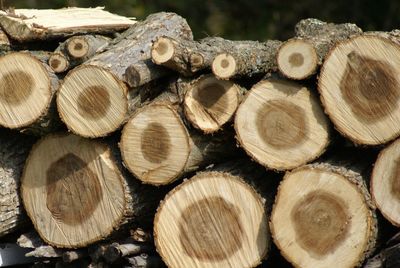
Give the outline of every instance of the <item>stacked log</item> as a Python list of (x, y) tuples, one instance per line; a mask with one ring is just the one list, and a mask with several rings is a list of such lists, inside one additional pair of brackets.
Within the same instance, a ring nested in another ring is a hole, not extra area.
[[(312, 19), (301, 20), (295, 27), (295, 36), (285, 41), (268, 40), (262, 41), (232, 40), (216, 37), (195, 40), (185, 19), (174, 13), (156, 12), (140, 22), (108, 13), (100, 9), (61, 9), (0, 11), (0, 125), (8, 130), (0, 130), (0, 261), (5, 248), (25, 247), (29, 251), (23, 263), (36, 262), (52, 267), (236, 267), (287, 267), (291, 264), (296, 267), (398, 267), (398, 235), (387, 241), (394, 228), (400, 226), (398, 169), (399, 147), (400, 126), (399, 105), (400, 35), (398, 30), (387, 32), (364, 32), (354, 24), (331, 24)], [(71, 22), (70, 17), (81, 16), (82, 20)], [(365, 146), (361, 151), (355, 145)]]

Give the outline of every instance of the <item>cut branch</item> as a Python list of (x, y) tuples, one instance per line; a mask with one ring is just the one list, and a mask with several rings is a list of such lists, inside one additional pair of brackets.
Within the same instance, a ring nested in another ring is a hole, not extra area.
[(296, 83), (279, 80), (272, 79), (262, 81), (255, 85), (247, 95), (237, 110), (235, 121), (235, 128), (237, 135), (237, 139), (246, 152), (256, 161), (270, 169), (283, 170), (292, 169), (300, 166), (315, 159), (324, 152), (329, 142), (329, 123), (317, 99), (310, 90)]

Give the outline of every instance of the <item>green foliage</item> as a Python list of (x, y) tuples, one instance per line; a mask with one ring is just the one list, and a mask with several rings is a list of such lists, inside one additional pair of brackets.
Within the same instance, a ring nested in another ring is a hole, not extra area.
[(354, 22), (365, 30), (390, 30), (400, 26), (400, 16), (396, 16), (400, 10), (400, 1), (394, 0), (355, 0), (351, 1), (345, 0), (328, 1), (314, 0), (223, 0), (216, 1), (208, 0), (95, 0), (3, 0), (3, 7), (13, 6), (17, 8), (58, 8), (66, 6), (79, 6), (84, 7), (105, 6), (107, 10), (119, 14), (144, 19), (148, 14), (159, 11), (170, 11), (175, 12), (185, 17), (191, 26), (196, 38), (216, 35), (232, 39), (250, 39), (254, 40), (277, 39), (285, 39), (293, 35), (293, 28), (297, 21), (303, 18), (313, 17), (332, 22)]

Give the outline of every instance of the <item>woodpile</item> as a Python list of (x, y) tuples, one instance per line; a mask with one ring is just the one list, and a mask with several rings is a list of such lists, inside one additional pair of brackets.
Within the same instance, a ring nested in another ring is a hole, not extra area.
[(332, 24), (313, 19), (302, 20), (295, 27), (295, 35), (288, 40), (234, 41), (212, 36), (196, 41), (186, 20), (177, 14), (164, 12), (152, 14), (142, 21), (115, 15), (100, 9), (67, 8), (58, 10), (13, 10), (0, 12), (0, 237), (0, 268), (5, 258), (2, 248), (11, 245), (24, 248), (27, 258), (19, 261), (38, 267), (258, 267), (380, 267), (398, 267), (400, 212), (400, 33), (396, 30), (389, 32), (364, 32), (354, 24)]

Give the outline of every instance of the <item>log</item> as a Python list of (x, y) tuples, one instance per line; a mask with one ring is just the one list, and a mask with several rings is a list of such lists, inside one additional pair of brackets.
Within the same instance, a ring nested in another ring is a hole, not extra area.
[(241, 41), (225, 48), (225, 52), (217, 55), (214, 59), (212, 65), (212, 71), (217, 78), (225, 80), (243, 77), (252, 77), (258, 75), (264, 75), (277, 70), (276, 54), (281, 44), (281, 41), (271, 40), (262, 43), (255, 41)]
[(128, 256), (136, 255), (149, 251), (152, 247), (148, 244), (135, 242), (133, 239), (127, 239), (127, 240), (120, 243), (115, 242), (108, 246), (104, 254), (104, 259), (109, 263), (113, 263), (122, 258)]
[(185, 39), (176, 39), (171, 37), (163, 36), (157, 39), (153, 44), (151, 52), (153, 63), (164, 66), (176, 71), (182, 75), (187, 76), (191, 76), (197, 72), (211, 68), (212, 63), (215, 57), (220, 53), (222, 53), (227, 46), (232, 45), (233, 41), (226, 40), (219, 37), (208, 37), (197, 41)]
[(268, 79), (260, 82), (254, 85), (238, 108), (235, 119), (235, 123), (236, 137), (240, 145), (246, 152), (249, 156), (262, 165), (270, 169), (281, 170), (288, 170), (305, 164), (319, 157), (325, 150), (330, 141), (329, 136), (329, 123), (317, 99), (309, 89), (296, 83), (282, 80), (272, 79)]
[(398, 178), (399, 174), (399, 164), (398, 160), (400, 156), (399, 147), (400, 149), (400, 140), (397, 140), (381, 151), (374, 165), (370, 183), (370, 191), (375, 203), (382, 214), (387, 220), (397, 227), (400, 226), (400, 217), (397, 211), (398, 211), (400, 204), (399, 200), (400, 196), (400, 186)]
[(230, 81), (220, 80), (213, 75), (205, 75), (185, 84), (184, 110), (185, 116), (193, 126), (207, 134), (213, 133), (221, 129), (226, 123), (232, 119), (239, 105), (245, 90), (238, 85)]
[(284, 257), (296, 267), (359, 267), (363, 262), (374, 250), (377, 237), (377, 222), (375, 208), (365, 184), (365, 180), (355, 168), (347, 165), (337, 166), (325, 162), (304, 166), (286, 173), (279, 187), (271, 215), (270, 228), (275, 243)]
[(30, 41), (52, 39), (80, 34), (91, 33), (111, 33), (124, 30), (137, 22), (133, 19), (120, 16), (104, 11), (101, 6), (96, 8), (66, 8), (54, 10), (55, 9), (12, 9), (0, 12), (0, 23), (1, 27), (11, 38), (20, 42), (26, 42)]
[(400, 64), (400, 49), (397, 44), (385, 38), (369, 35), (362, 35), (340, 42), (330, 52), (326, 58), (321, 70), (318, 83), (318, 87), (325, 110), (338, 131), (356, 144), (375, 145), (386, 143), (400, 135), (400, 116), (398, 103), (400, 92), (398, 77)]
[(20, 178), (24, 167), (24, 164), (34, 140), (30, 137), (7, 130), (2, 129), (0, 132), (0, 141), (1, 145), (0, 150), (0, 172), (1, 176), (0, 183), (0, 238), (17, 230), (20, 228), (29, 225), (28, 220), (25, 214), (19, 194), (18, 194), (20, 182)]
[(44, 52), (12, 52), (0, 58), (0, 125), (8, 128), (15, 129), (35, 135), (44, 135), (57, 129), (60, 125), (59, 119), (55, 107), (55, 93), (59, 85), (59, 81), (57, 77), (43, 61), (46, 61), (48, 54)]
[(170, 192), (161, 203), (154, 220), (154, 235), (156, 247), (158, 252), (168, 267), (257, 267), (266, 255), (271, 243), (268, 228), (268, 221), (263, 201), (260, 195), (249, 185), (243, 181), (244, 178), (225, 172), (208, 171), (199, 173), (190, 179), (185, 181)]
[(0, 50), (1, 52), (6, 51), (12, 50), (11, 49), (11, 44), (9, 39), (5, 32), (2, 30), (0, 30)]
[(305, 19), (297, 23), (295, 27), (296, 37), (283, 43), (279, 49), (277, 55), (277, 62), (280, 72), (285, 76), (291, 79), (300, 80), (308, 78), (315, 74), (318, 68), (323, 62), (329, 51), (337, 42), (348, 39), (353, 36), (362, 34), (362, 30), (354, 24), (349, 23), (339, 24), (328, 23), (315, 19)]
[(118, 229), (123, 232), (130, 223), (137, 221), (143, 224), (150, 222), (159, 201), (162, 197), (163, 189), (155, 193), (152, 187), (141, 185), (127, 174), (116, 159), (117, 149), (97, 140), (89, 140), (70, 134), (52, 134), (43, 138), (35, 144), (27, 160), (21, 182), (21, 196), (28, 215), (32, 221), (37, 232), (46, 243), (61, 248), (73, 248), (84, 247), (99, 240), (118, 234)]
[(110, 38), (100, 35), (81, 35), (79, 36), (74, 36), (69, 38), (58, 46), (54, 53), (50, 56), (49, 61), (49, 65), (55, 73), (59, 73), (64, 72), (75, 67), (84, 62), (88, 60), (92, 57), (99, 51), (103, 50), (109, 43), (111, 41)]
[(122, 130), (120, 145), (121, 154), (125, 165), (132, 174), (144, 183), (155, 185), (165, 185), (173, 182), (189, 173), (216, 161), (220, 161), (228, 156), (233, 155), (236, 151), (233, 141), (229, 142), (232, 137), (223, 133), (210, 137), (205, 136), (194, 130), (191, 130), (186, 127), (175, 107), (169, 102), (156, 101), (156, 102), (139, 109), (129, 120)]
[[(118, 129), (127, 117), (127, 88), (123, 82), (127, 82), (132, 86), (136, 87), (146, 83), (153, 79), (160, 78), (156, 70), (163, 68), (152, 63), (150, 52), (152, 41), (159, 36), (166, 35), (187, 38), (192, 38), (191, 30), (183, 18), (173, 13), (166, 13), (162, 12), (150, 15), (145, 21), (136, 24), (117, 38), (101, 53), (94, 56), (81, 67), (76, 68), (66, 76), (63, 83), (60, 87), (57, 99), (57, 105), (60, 116), (70, 130), (75, 133), (85, 137), (98, 137), (105, 136)], [(138, 78), (124, 75), (130, 65), (139, 67), (146, 73), (144, 78), (140, 72), (139, 83), (133, 84), (129, 82)]]

